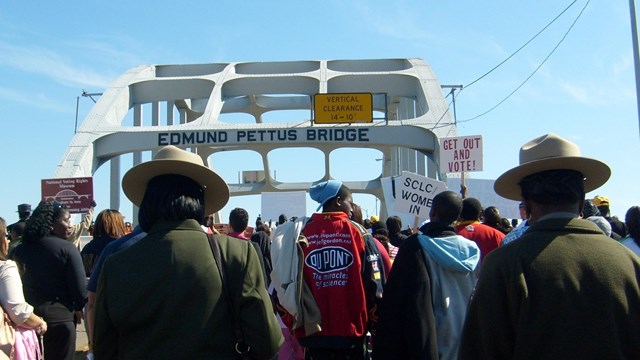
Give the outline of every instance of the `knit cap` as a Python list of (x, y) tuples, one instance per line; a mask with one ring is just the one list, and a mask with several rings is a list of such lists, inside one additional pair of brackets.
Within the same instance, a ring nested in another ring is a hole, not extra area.
[(320, 204), (316, 210), (317, 211), (321, 209), (324, 204), (337, 195), (342, 185), (342, 182), (337, 180), (327, 180), (329, 181), (322, 182), (312, 186), (309, 190), (309, 194), (312, 200), (316, 201)]

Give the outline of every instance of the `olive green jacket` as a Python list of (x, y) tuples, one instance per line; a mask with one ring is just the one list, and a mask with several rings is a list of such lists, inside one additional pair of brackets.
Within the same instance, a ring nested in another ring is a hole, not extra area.
[(531, 226), (521, 238), (488, 254), (480, 269), (480, 276), (468, 310), (458, 359), (640, 359), (640, 259), (624, 246), (606, 235), (592, 222), (581, 219), (553, 218), (542, 220)]
[[(207, 237), (196, 221), (188, 220), (182, 222), (156, 223), (144, 238), (127, 249), (109, 256), (105, 262), (99, 282), (95, 307), (94, 352), (96, 359), (233, 359), (235, 342), (230, 314), (230, 306), (225, 299), (221, 286), (221, 280)], [(256, 252), (248, 241), (222, 236), (218, 239), (227, 281), (227, 288), (246, 341), (251, 348), (251, 355), (258, 359), (273, 358), (284, 340), (272, 308)]]

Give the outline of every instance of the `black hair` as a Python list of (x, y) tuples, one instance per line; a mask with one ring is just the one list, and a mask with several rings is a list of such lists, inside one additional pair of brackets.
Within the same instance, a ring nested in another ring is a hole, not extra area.
[(280, 214), (282, 215), (279, 215), (278, 223), (281, 224), (282, 224), (288, 221), (288, 219), (286, 215), (284, 214)]
[(371, 225), (372, 230), (374, 233), (378, 231), (379, 230), (384, 230), (387, 234), (388, 236), (388, 229), (385, 222), (378, 221)]
[(249, 214), (245, 209), (241, 208), (234, 208), (229, 215), (229, 223), (232, 229), (237, 232), (242, 232), (247, 228), (249, 219)]
[(610, 206), (608, 205), (601, 205), (597, 207), (597, 208), (602, 216), (607, 217), (608, 217), (611, 215), (610, 210)]
[(625, 217), (625, 222), (629, 234), (640, 247), (640, 206), (632, 206), (627, 210)]
[(351, 220), (361, 225), (366, 228), (363, 218), (362, 209), (358, 204), (354, 203), (352, 205), (352, 215)]
[(537, 173), (528, 176), (522, 179), (519, 183), (521, 190), (521, 195), (525, 200), (529, 200), (542, 205), (570, 205), (575, 204), (584, 199), (584, 175), (578, 171), (565, 169), (559, 170), (550, 170)]
[(156, 221), (175, 221), (180, 220), (193, 219), (199, 222), (204, 216), (204, 192), (202, 187), (196, 182), (190, 178), (185, 176), (174, 174), (158, 175), (148, 182), (144, 196), (140, 205), (139, 216), (139, 225), (143, 231), (148, 232)]
[(387, 218), (385, 222), (386, 225), (388, 230), (391, 235), (398, 233), (402, 231), (402, 221), (400, 217), (395, 215)]
[(53, 225), (55, 221), (63, 217), (68, 211), (67, 206), (56, 201), (44, 201), (39, 203), (38, 207), (33, 212), (31, 216), (26, 221), (23, 237), (23, 243), (30, 243), (38, 241), (50, 234), (53, 229)]
[(494, 206), (490, 206), (483, 210), (483, 223), (488, 224), (492, 226), (498, 226), (502, 224), (502, 219), (500, 216), (498, 208)]
[(459, 218), (462, 210), (463, 202), (461, 197), (458, 193), (451, 191), (445, 191), (438, 194), (433, 198), (432, 205), (432, 211), (438, 215), (440, 221), (447, 224), (452, 224)]
[(13, 234), (14, 232), (16, 236), (19, 237), (23, 235), (25, 229), (26, 223), (25, 221), (20, 221), (16, 223), (14, 223), (11, 227), (11, 231)]
[(481, 203), (478, 199), (474, 198), (465, 198), (462, 203), (462, 208), (460, 217), (464, 220), (479, 220), (480, 216), (483, 212)]
[(582, 216), (583, 218), (587, 218), (591, 216), (601, 216), (601, 214), (599, 210), (595, 205), (592, 200), (586, 199), (588, 200), (585, 200), (582, 212)]
[(386, 228), (378, 228), (374, 233), (373, 235), (383, 246), (387, 252), (388, 255), (390, 251), (389, 246), (390, 243), (389, 234), (389, 233)]

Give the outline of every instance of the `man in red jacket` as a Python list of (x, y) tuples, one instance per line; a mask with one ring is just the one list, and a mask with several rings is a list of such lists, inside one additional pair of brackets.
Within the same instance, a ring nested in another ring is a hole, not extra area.
[(483, 212), (482, 206), (479, 200), (474, 198), (467, 198), (463, 200), (463, 207), (461, 215), (461, 220), (456, 227), (457, 234), (462, 236), (475, 242), (480, 249), (481, 258), (481, 262), (488, 253), (499, 247), (501, 242), (505, 235), (496, 229), (481, 223), (480, 218)]
[(322, 213), (314, 213), (302, 231), (309, 244), (303, 251), (304, 255), (303, 276), (316, 302), (321, 314), (322, 331), (306, 337), (302, 328), (295, 331), (301, 345), (307, 349), (307, 359), (364, 359), (366, 355), (366, 335), (368, 331), (374, 331), (373, 325), (377, 317), (376, 311), (377, 307), (376, 300), (381, 297), (384, 278), (380, 256), (374, 241), (366, 231), (350, 220), (353, 212), (351, 191), (338, 180), (330, 180), (310, 187), (310, 197), (319, 203)]

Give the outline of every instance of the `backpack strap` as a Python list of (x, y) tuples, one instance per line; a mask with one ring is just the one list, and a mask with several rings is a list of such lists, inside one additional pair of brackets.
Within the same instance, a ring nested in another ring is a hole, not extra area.
[(365, 248), (362, 260), (362, 266), (361, 273), (364, 289), (367, 304), (368, 322), (369, 331), (375, 335), (375, 329), (378, 319), (378, 310), (382, 300), (384, 285), (386, 281), (386, 275), (384, 272), (384, 268), (380, 251), (373, 236), (360, 224), (351, 220), (351, 224), (359, 230), (363, 238)]
[(250, 346), (244, 342), (244, 338), (240, 324), (236, 316), (234, 307), (230, 297), (226, 286), (227, 280), (226, 273), (222, 264), (221, 254), (218, 242), (215, 234), (207, 234), (210, 246), (214, 257), (215, 263), (221, 277), (222, 288), (224, 297), (231, 309), (230, 314), (234, 331), (234, 335), (236, 340), (235, 349), (239, 355), (246, 355), (250, 350)]

